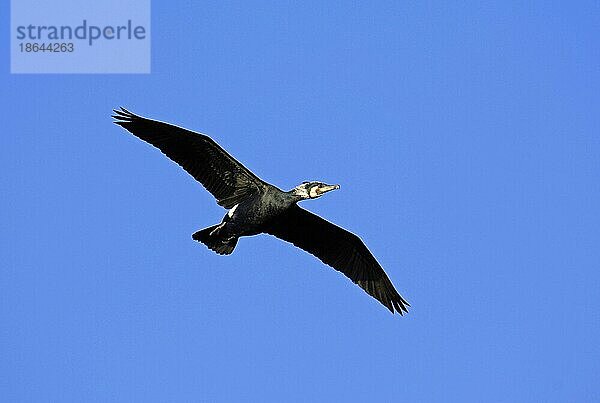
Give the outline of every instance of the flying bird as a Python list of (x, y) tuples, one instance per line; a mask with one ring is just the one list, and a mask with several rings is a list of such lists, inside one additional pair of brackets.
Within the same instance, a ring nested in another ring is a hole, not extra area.
[(359, 237), (348, 231), (298, 206), (297, 202), (316, 198), (341, 187), (314, 181), (303, 182), (291, 190), (286, 192), (262, 180), (234, 158), (208, 136), (166, 123), (141, 117), (121, 107), (113, 116), (114, 122), (141, 139), (151, 144), (180, 166), (199, 182), (215, 197), (218, 204), (228, 210), (220, 223), (195, 232), (191, 237), (221, 255), (232, 254), (240, 237), (266, 233), (288, 242), (319, 258), (322, 262), (341, 272), (391, 311), (402, 314), (407, 312), (408, 302), (401, 297), (380, 265)]

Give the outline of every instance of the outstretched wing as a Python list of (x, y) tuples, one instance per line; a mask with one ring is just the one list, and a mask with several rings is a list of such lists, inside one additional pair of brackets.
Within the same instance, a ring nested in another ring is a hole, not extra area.
[(164, 154), (183, 168), (199, 182), (217, 199), (217, 203), (226, 208), (231, 208), (249, 196), (258, 192), (262, 192), (268, 185), (231, 156), (213, 140), (207, 136), (169, 124), (141, 117), (122, 108), (114, 111), (115, 123), (123, 127), (137, 137), (151, 144), (161, 150)]
[(312, 254), (328, 265), (341, 272), (368, 293), (388, 308), (393, 314), (395, 310), (402, 315), (410, 305), (401, 297), (380, 265), (359, 237), (298, 206), (294, 205), (272, 221), (264, 231), (296, 246)]

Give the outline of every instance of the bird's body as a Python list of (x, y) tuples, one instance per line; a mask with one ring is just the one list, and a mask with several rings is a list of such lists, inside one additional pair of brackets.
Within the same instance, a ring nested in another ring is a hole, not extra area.
[(268, 187), (262, 194), (240, 203), (233, 208), (228, 213), (229, 220), (226, 226), (231, 228), (231, 232), (240, 236), (246, 236), (257, 235), (261, 233), (266, 223), (273, 217), (277, 216), (295, 203), (295, 198), (289, 194), (274, 187)]
[(319, 182), (304, 182), (287, 192), (263, 181), (232, 157), (208, 136), (165, 123), (144, 118), (123, 109), (115, 110), (114, 121), (136, 136), (160, 149), (167, 156), (181, 166), (205, 187), (217, 199), (217, 203), (228, 210), (220, 223), (196, 232), (191, 237), (217, 253), (225, 255), (233, 252), (240, 237), (257, 235), (263, 233), (269, 234), (291, 243), (319, 258), (323, 262), (341, 272), (383, 304), (392, 312), (405, 313), (409, 305), (397, 292), (382, 268), (361, 240), (355, 235), (299, 207), (297, 203), (302, 200), (318, 198), (327, 192), (338, 189), (340, 185), (329, 185)]
[[(232, 252), (233, 248), (218, 248), (223, 244), (235, 244), (240, 237), (258, 235), (264, 231), (270, 220), (278, 216), (284, 211), (292, 206), (295, 202), (295, 197), (274, 187), (267, 187), (264, 192), (249, 198), (233, 206), (223, 218), (220, 224), (208, 228), (204, 230), (199, 231), (193, 235), (193, 239), (197, 240), (204, 243), (219, 254), (228, 254)], [(207, 233), (210, 237), (202, 237)]]

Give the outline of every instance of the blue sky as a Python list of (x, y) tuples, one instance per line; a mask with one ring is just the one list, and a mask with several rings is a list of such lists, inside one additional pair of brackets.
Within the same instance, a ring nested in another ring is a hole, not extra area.
[[(445, 2), (311, 3), (152, 2), (152, 73), (148, 75), (9, 75), (8, 38), (2, 41), (2, 131), (0, 197), (0, 395), (11, 401), (600, 401), (597, 375), (600, 371), (600, 218), (600, 138), (600, 8), (597, 3), (514, 2), (449, 4)], [(232, 256), (220, 257), (190, 239), (193, 232), (219, 221), (224, 212), (198, 183), (158, 152), (111, 123), (110, 109), (122, 105), (137, 113), (207, 133), (262, 178), (285, 189), (311, 179), (341, 184), (341, 189), (303, 206), (362, 236), (412, 308), (406, 317), (394, 316), (341, 275), (288, 244), (266, 236), (243, 239)], [(8, 26), (8, 6), (3, 4), (1, 22)]]

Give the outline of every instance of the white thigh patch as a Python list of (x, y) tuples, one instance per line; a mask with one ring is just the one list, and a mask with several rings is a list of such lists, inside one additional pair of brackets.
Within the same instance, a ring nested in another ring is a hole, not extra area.
[(231, 208), (228, 212), (227, 214), (229, 217), (230, 218), (232, 217), (236, 209), (239, 205), (240, 204), (237, 204)]

